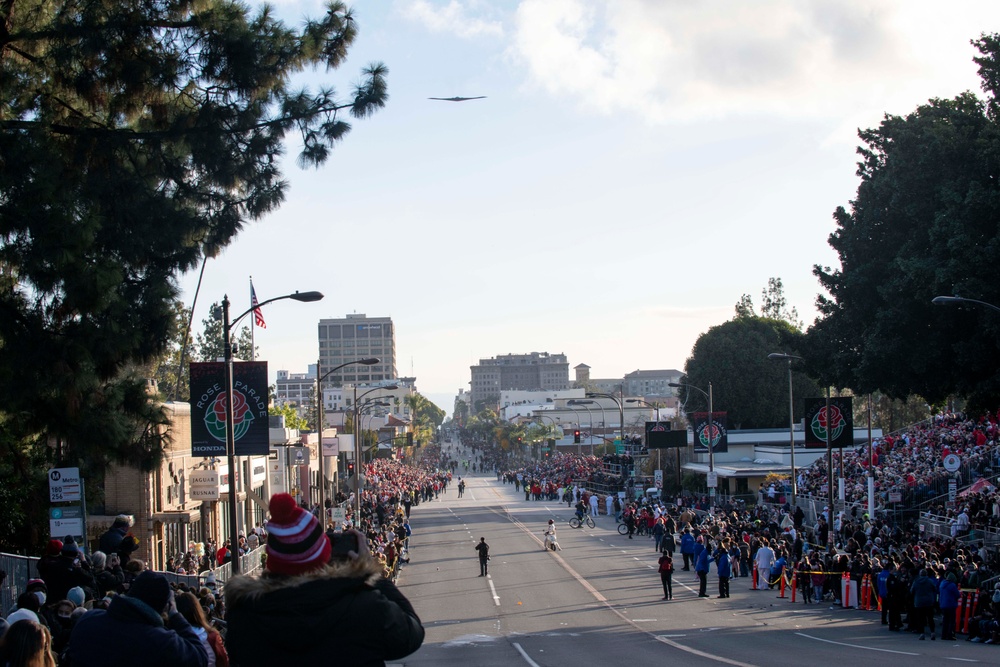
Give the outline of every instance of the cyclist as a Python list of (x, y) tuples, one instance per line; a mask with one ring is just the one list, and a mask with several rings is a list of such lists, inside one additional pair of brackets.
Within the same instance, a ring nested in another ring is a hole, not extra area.
[(544, 534), (544, 539), (543, 548), (547, 550), (549, 549), (556, 550), (558, 546), (556, 535), (556, 527), (553, 519), (549, 519)]
[(581, 522), (585, 521), (585, 516), (587, 512), (587, 507), (582, 498), (577, 501), (575, 508), (575, 515)]

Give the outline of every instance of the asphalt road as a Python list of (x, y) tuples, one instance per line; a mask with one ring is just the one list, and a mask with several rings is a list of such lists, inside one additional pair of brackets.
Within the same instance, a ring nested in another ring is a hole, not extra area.
[[(595, 529), (571, 529), (567, 522), (573, 513), (564, 503), (527, 501), (509, 485), (497, 482), (494, 475), (462, 475), (468, 484), (463, 498), (458, 498), (457, 479), (440, 498), (412, 509), (411, 562), (401, 572), (398, 584), (413, 603), (428, 632), (423, 647), (413, 655), (391, 664), (484, 666), (651, 665), (680, 660), (684, 665), (765, 665), (842, 664), (941, 665), (943, 661), (1000, 663), (1000, 647), (964, 642), (918, 641), (914, 635), (890, 633), (880, 624), (880, 614), (779, 599), (775, 590), (750, 591), (749, 578), (732, 579), (730, 599), (717, 599), (717, 577), (709, 575), (709, 598), (697, 599), (697, 581), (693, 572), (675, 572), (672, 601), (663, 601), (652, 540), (643, 536), (630, 540), (618, 534), (613, 518), (600, 516)], [(541, 535), (549, 518), (556, 519), (561, 552), (544, 551)], [(480, 577), (475, 545), (484, 536), (492, 549), (488, 577)]]

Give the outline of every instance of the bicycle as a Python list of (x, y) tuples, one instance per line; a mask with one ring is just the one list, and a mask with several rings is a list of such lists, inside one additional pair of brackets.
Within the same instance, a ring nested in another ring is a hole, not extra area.
[(588, 527), (592, 529), (596, 527), (596, 525), (593, 519), (590, 515), (585, 515), (583, 519), (577, 516), (572, 517), (569, 521), (569, 525), (574, 529), (579, 528), (585, 523)]
[(619, 534), (622, 535), (627, 535), (628, 533), (628, 528), (627, 524), (623, 523), (619, 523), (617, 529)]

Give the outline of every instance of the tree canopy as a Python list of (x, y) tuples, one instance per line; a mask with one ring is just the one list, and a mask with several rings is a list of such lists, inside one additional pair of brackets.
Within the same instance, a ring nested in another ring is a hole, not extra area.
[(827, 294), (817, 298), (821, 317), (810, 330), (804, 351), (813, 369), (823, 382), (865, 393), (881, 390), (890, 397), (902, 399), (915, 392), (935, 404), (955, 392), (969, 397), (972, 408), (995, 407), (1000, 399), (1000, 313), (974, 307), (940, 307), (931, 304), (933, 296), (956, 295), (999, 304), (1000, 292), (994, 269), (1000, 259), (1000, 139), (997, 92), (1000, 85), (1000, 36), (987, 34), (974, 42), (985, 99), (968, 92), (951, 99), (933, 99), (904, 117), (887, 115), (877, 128), (862, 131), (858, 174), (861, 180), (855, 199), (834, 212), (836, 228), (828, 240), (839, 256), (839, 268), (815, 266), (814, 272)]
[(226, 248), (247, 222), (257, 220), (281, 205), (287, 186), (279, 167), (287, 134), (298, 133), (303, 145), (298, 161), (305, 166), (320, 166), (351, 127), (344, 117), (365, 118), (386, 104), (386, 67), (371, 63), (343, 101), (331, 87), (315, 91), (292, 86), (293, 75), (312, 67), (339, 68), (358, 32), (352, 12), (341, 2), (329, 2), (324, 13), (294, 29), (275, 19), (266, 5), (256, 9), (228, 0), (96, 0), (84, 3), (46, 0), (9, 0), (0, 5), (0, 410), (11, 413), (23, 439), (40, 432), (66, 444), (63, 457), (90, 461), (127, 460), (149, 467), (161, 456), (163, 444), (146, 426), (164, 420), (147, 394), (140, 368), (162, 355), (175, 321), (176, 276)]
[[(788, 362), (779, 363), (768, 358), (768, 354), (776, 352), (795, 353), (803, 336), (791, 324), (782, 320), (745, 315), (711, 328), (699, 337), (685, 366), (685, 376), (682, 382), (707, 392), (712, 382), (714, 411), (725, 411), (731, 428), (769, 428), (788, 425)], [(794, 361), (792, 368), (796, 420), (802, 417), (803, 399), (817, 395), (819, 390)], [(707, 399), (698, 391), (681, 386), (680, 396), (688, 412), (708, 411)]]

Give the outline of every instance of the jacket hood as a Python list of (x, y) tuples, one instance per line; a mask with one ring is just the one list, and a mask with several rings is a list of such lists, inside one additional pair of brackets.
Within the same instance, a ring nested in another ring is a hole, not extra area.
[(291, 576), (267, 574), (260, 577), (237, 576), (227, 582), (224, 592), (228, 613), (235, 624), (237, 618), (246, 619), (252, 628), (266, 629), (270, 637), (269, 642), (278, 648), (294, 654), (306, 647), (322, 646), (328, 639), (326, 630), (343, 622), (351, 612), (353, 605), (340, 602), (369, 591), (382, 576), (382, 566), (370, 556), (353, 561), (332, 564), (306, 574)]

